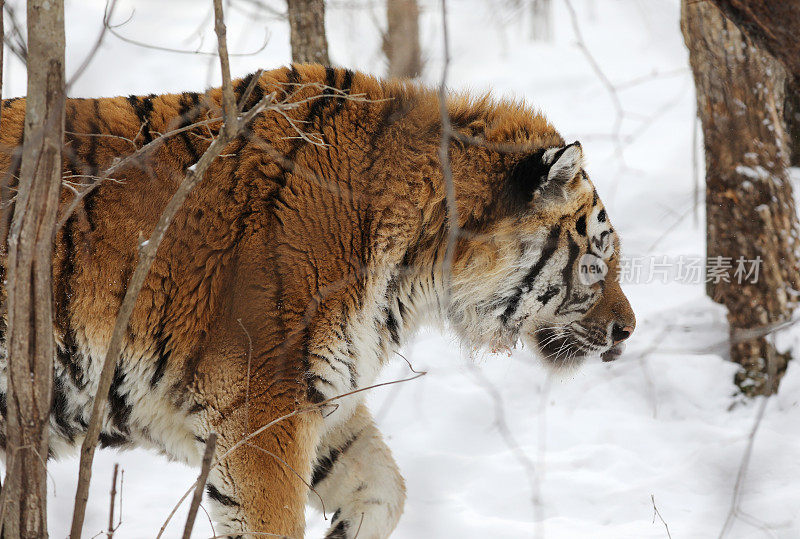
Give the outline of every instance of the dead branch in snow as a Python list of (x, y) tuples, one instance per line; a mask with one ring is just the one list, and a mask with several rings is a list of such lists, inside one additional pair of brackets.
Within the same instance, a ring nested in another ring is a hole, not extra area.
[[(504, 441), (515, 458), (522, 467), (526, 474), (531, 491), (531, 501), (534, 511), (534, 516), (536, 527), (536, 538), (544, 538), (543, 527), (544, 517), (541, 497), (540, 476), (535, 465), (519, 444), (512, 432), (506, 419), (505, 409), (501, 392), (472, 360), (467, 363), (470, 371), (477, 382), (487, 393), (493, 402), (495, 414), (495, 425)], [(543, 392), (542, 406), (546, 406), (546, 396), (549, 390)], [(549, 376), (545, 385), (549, 389)]]
[(189, 508), (183, 534), (183, 539), (190, 539), (191, 533), (202, 498), (216, 448), (217, 434), (212, 432), (209, 436), (206, 442), (204, 455), (202, 459), (201, 470), (198, 478), (195, 483), (195, 491), (191, 502)]

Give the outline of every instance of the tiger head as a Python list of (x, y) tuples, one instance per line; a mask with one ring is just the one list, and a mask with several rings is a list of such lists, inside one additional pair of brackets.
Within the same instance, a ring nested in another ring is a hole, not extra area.
[(579, 142), (564, 146), (540, 149), (516, 159), (507, 171), (500, 203), (508, 209), (477, 234), (463, 238), (453, 264), (452, 293), (448, 318), (469, 344), (496, 349), (511, 349), (520, 341), (537, 352), (553, 368), (567, 368), (578, 365), (588, 356), (601, 356), (605, 362), (617, 358), (622, 350), (622, 342), (629, 337), (635, 326), (634, 312), (620, 287), (618, 276), (620, 253), (619, 240), (594, 187), (583, 168), (583, 152)]

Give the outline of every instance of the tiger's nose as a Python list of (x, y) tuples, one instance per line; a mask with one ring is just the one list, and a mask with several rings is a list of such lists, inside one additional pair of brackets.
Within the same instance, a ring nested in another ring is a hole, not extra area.
[(612, 330), (611, 334), (613, 342), (615, 345), (625, 340), (630, 336), (634, 329), (634, 326), (620, 326), (619, 324), (613, 323)]

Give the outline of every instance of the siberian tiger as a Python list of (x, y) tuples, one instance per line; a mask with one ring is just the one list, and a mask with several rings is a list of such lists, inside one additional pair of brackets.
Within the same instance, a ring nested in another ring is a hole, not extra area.
[[(452, 329), (468, 347), (514, 347), (520, 340), (556, 369), (578, 363), (588, 355), (614, 359), (636, 322), (616, 276), (620, 243), (585, 169), (580, 143), (567, 144), (542, 115), (519, 104), (451, 95), (447, 110), (454, 132), (449, 151), (458, 212), (458, 235), (449, 276), (444, 273), (449, 228), (445, 185), (438, 151), (442, 134), (437, 93), (414, 84), (384, 81), (345, 69), (296, 65), (263, 73), (243, 106), (248, 108), (270, 93), (294, 108), (261, 112), (211, 166), (171, 225), (136, 304), (122, 358), (116, 368), (100, 443), (107, 447), (145, 446), (197, 466), (209, 433), (218, 432), (218, 457), (250, 433), (285, 414), (373, 384), (382, 366), (422, 323), (437, 322)], [(333, 515), (327, 538), (388, 537), (401, 516), (405, 497), (404, 482), (358, 391), (328, 406), (281, 420), (230, 453), (212, 471), (206, 488), (219, 533), (304, 536), (304, 504), (320, 504), (309, 483)], [(51, 456), (58, 457), (77, 447), (85, 433), (102, 360), (126, 286), (137, 260), (137, 245), (148, 235), (180, 181), (205, 150), (221, 124), (217, 120), (167, 137), (151, 157), (124, 167), (88, 195), (57, 234), (53, 265), (57, 344), (50, 436)], [(106, 167), (172, 129), (220, 115), (221, 89), (209, 92), (67, 100), (63, 170), (65, 181), (98, 176)], [(25, 99), (8, 99), (2, 110), (0, 170), (13, 183), (20, 167), (13, 150), (22, 144)], [(0, 361), (0, 412), (5, 416), (6, 360)], [(254, 75), (234, 82), (238, 100)], [(599, 278), (585, 279), (586, 262), (603, 273)], [(75, 190), (63, 189), (62, 207), (71, 201)]]

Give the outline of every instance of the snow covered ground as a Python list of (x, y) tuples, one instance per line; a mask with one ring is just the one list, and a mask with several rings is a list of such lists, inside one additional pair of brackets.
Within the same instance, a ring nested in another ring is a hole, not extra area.
[[(639, 321), (624, 357), (612, 364), (592, 363), (565, 379), (552, 378), (524, 349), (509, 357), (488, 355), (470, 360), (448, 336), (425, 331), (403, 352), (416, 368), (429, 374), (413, 382), (378, 389), (369, 395), (371, 406), (408, 482), (408, 503), (395, 537), (402, 538), (599, 538), (665, 538), (668, 530), (654, 513), (653, 499), (674, 538), (717, 537), (730, 507), (735, 479), (759, 403), (737, 403), (731, 381), (735, 368), (724, 360), (726, 328), (723, 310), (705, 298), (702, 284), (659, 279), (626, 286)], [(451, 54), (450, 87), (524, 98), (542, 109), (568, 140), (581, 139), (589, 160), (589, 171), (630, 256), (689, 257), (704, 254), (702, 227), (694, 223), (692, 137), (694, 110), (693, 86), (678, 25), (678, 0), (572, 0), (585, 43), (617, 91), (623, 113), (617, 138), (612, 136), (619, 117), (613, 99), (578, 46), (566, 4), (555, 0), (554, 40), (550, 43), (531, 42), (527, 17), (507, 10), (508, 1), (450, 0)], [(777, 396), (769, 402), (740, 496), (744, 517), (737, 520), (728, 537), (800, 538), (800, 408), (800, 366), (792, 363)], [(125, 470), (119, 538), (154, 537), (171, 508), (197, 473), (151, 453), (102, 451), (96, 459), (86, 530), (89, 537), (106, 526), (111, 470), (116, 461)], [(142, 49), (109, 35), (96, 60), (73, 88), (73, 96), (91, 96), (201, 89), (220, 80), (212, 58)], [(194, 0), (139, 0), (129, 23), (116, 30), (124, 36), (172, 48), (214, 50), (209, 2)], [(380, 74), (384, 68), (376, 22), (383, 19), (382, 1), (332, 0), (327, 23), (333, 62)], [(231, 58), (235, 76), (289, 62), (288, 29), (280, 20), (259, 20), (237, 8), (229, 10), (228, 31), (232, 51), (256, 51), (268, 36), (266, 48), (255, 55)], [(99, 30), (104, 1), (67, 0), (68, 69), (78, 66)], [(78, 459), (51, 464), (50, 530), (53, 537), (64, 537), (68, 528)], [(441, 29), (437, 2), (423, 2), (422, 38), (427, 60), (424, 79), (436, 84), (441, 71)], [(11, 63), (4, 88), (5, 96), (24, 94), (24, 74), (18, 63)], [(382, 375), (386, 381), (406, 376), (409, 368), (400, 358)], [(325, 526), (320, 514), (309, 512), (309, 537), (321, 537)], [(201, 511), (193, 537), (211, 537), (210, 525)], [(119, 22), (132, 14), (133, 0), (122, 1), (114, 19)], [(180, 512), (165, 536), (177, 536), (185, 518)], [(493, 398), (492, 387), (502, 394), (501, 403)]]

